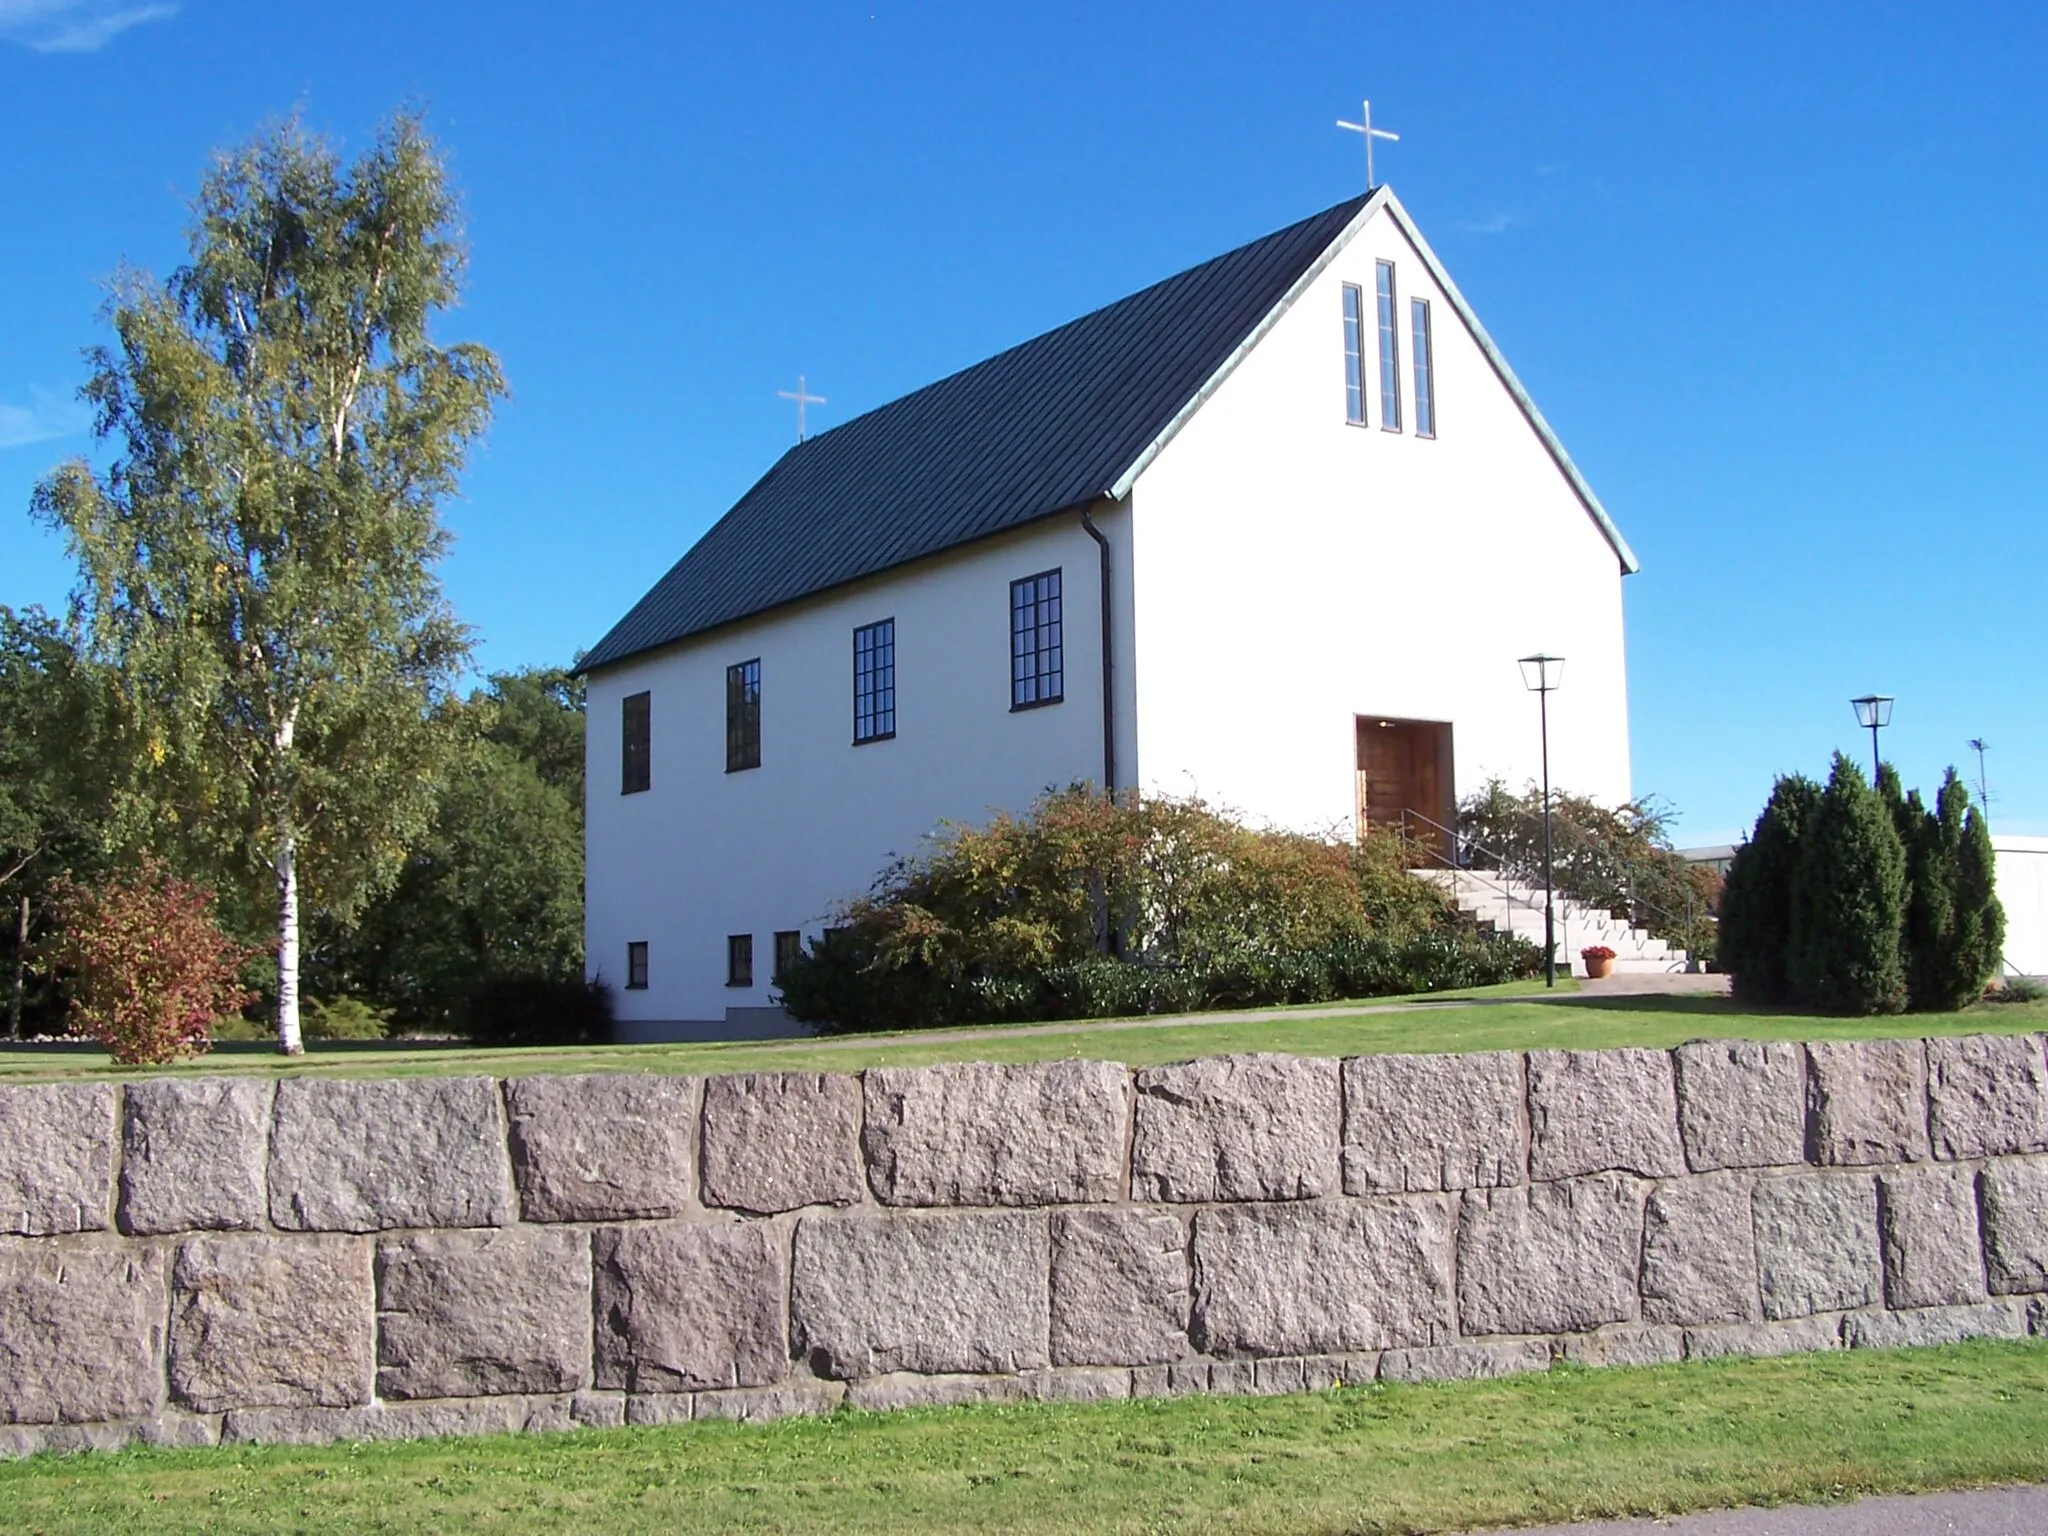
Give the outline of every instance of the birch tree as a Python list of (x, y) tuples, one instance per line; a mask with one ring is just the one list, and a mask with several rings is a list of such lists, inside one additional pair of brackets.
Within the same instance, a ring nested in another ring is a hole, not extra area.
[(115, 342), (87, 352), (97, 437), (112, 451), (103, 472), (80, 460), (57, 468), (35, 491), (36, 514), (65, 535), (81, 572), (73, 602), (93, 653), (113, 666), (143, 745), (138, 781), (157, 821), (155, 832), (275, 921), (278, 1048), (298, 1054), (300, 912), (349, 913), (390, 877), (428, 817), (444, 734), (438, 717), (468, 647), (434, 571), (448, 541), (438, 513), (505, 388), (496, 358), (479, 345), (437, 345), (429, 326), (458, 301), (465, 264), (456, 200), (437, 150), (415, 117), (397, 115), (353, 164), (292, 120), (215, 159), (193, 204), (188, 263), (160, 285), (133, 271), (117, 277), (107, 310)]

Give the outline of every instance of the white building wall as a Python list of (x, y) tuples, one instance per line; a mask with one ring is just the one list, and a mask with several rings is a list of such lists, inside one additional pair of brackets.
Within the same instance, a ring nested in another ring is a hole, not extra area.
[(2032, 976), (2048, 976), (2048, 838), (1993, 835), (1997, 893), (2006, 915), (2005, 965), (2002, 969)]
[[(1616, 554), (1390, 215), (1380, 211), (1326, 268), (1138, 479), (1133, 490), (1139, 765), (1146, 787), (1207, 796), (1283, 826), (1350, 827), (1355, 815), (1354, 715), (1452, 721), (1458, 794), (1497, 774), (1519, 789), (1539, 773), (1537, 699), (1525, 691), (1515, 659), (1542, 650), (1567, 658), (1562, 688), (1550, 698), (1552, 784), (1614, 802), (1631, 795), (1620, 565)], [(1396, 262), (1404, 431), (1383, 431), (1378, 424), (1375, 260)], [(1437, 438), (1415, 436), (1409, 298), (1432, 301)], [(1347, 424), (1341, 286), (1357, 283), (1366, 303), (1366, 427)]]
[[(1098, 550), (1071, 513), (602, 670), (588, 679), (586, 967), (611, 985), (621, 1021), (723, 1021), (727, 1008), (769, 1006), (774, 931), (798, 929), (815, 938), (837, 901), (865, 892), (893, 854), (909, 854), (941, 820), (984, 821), (992, 808), (1021, 809), (1043, 789), (1102, 777)], [(1010, 708), (1009, 582), (1057, 566), (1063, 571), (1065, 702), (1013, 713)], [(897, 736), (852, 746), (852, 630), (890, 616), (896, 620)], [(725, 773), (725, 668), (758, 656), (762, 675), (762, 766)], [(644, 689), (651, 693), (651, 789), (621, 795), (621, 699)], [(754, 987), (725, 987), (727, 934), (754, 935)], [(1113, 569), (1129, 578), (1129, 515), (1111, 507), (1095, 516), (1113, 546)], [(627, 942), (649, 942), (649, 987), (625, 990)]]

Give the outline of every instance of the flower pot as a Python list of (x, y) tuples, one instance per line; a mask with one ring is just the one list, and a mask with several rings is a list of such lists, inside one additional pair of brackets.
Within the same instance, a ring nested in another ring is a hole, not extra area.
[(1604, 979), (1612, 974), (1615, 961), (1612, 956), (1584, 958), (1588, 979)]

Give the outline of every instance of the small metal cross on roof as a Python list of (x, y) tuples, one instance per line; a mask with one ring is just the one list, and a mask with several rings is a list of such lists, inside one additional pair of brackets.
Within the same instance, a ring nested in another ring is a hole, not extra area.
[(803, 442), (807, 436), (806, 421), (806, 405), (811, 403), (820, 404), (828, 403), (824, 397), (814, 396), (807, 393), (805, 376), (800, 373), (796, 392), (778, 391), (778, 398), (796, 401), (799, 443)]
[(1362, 102), (1362, 121), (1355, 123), (1339, 119), (1336, 125), (1343, 129), (1360, 133), (1364, 139), (1366, 159), (1368, 193), (1375, 189), (1373, 142), (1376, 138), (1398, 143), (1399, 137), (1396, 133), (1373, 127), (1369, 99)]

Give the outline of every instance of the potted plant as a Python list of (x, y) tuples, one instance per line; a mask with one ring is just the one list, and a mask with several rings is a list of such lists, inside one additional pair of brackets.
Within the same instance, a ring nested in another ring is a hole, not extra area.
[(1589, 979), (1601, 979), (1611, 975), (1615, 958), (1615, 950), (1602, 944), (1584, 947), (1580, 952)]

